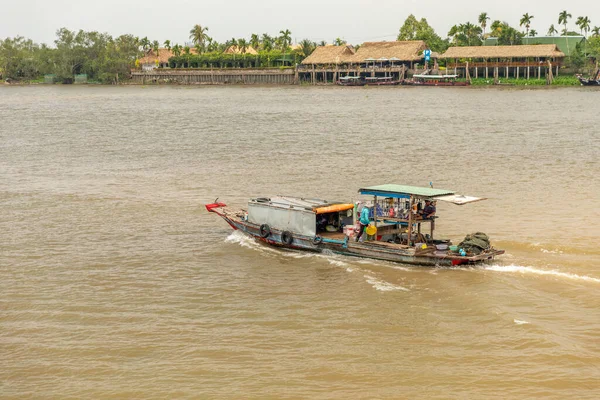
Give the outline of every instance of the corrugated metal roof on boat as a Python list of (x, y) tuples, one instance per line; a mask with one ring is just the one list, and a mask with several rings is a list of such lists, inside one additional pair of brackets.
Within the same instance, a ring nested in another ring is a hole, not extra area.
[(255, 198), (250, 201), (266, 204), (273, 206), (279, 207), (294, 208), (303, 208), (308, 210), (312, 210), (318, 207), (331, 205), (336, 203), (329, 202), (323, 199), (305, 198), (289, 196), (283, 196), (279, 195), (274, 197), (266, 198)]
[(363, 194), (393, 197), (398, 197), (392, 195), (413, 195), (423, 197), (432, 197), (455, 194), (455, 192), (450, 190), (429, 188), (425, 187), (418, 187), (405, 185), (387, 184), (379, 185), (367, 187), (359, 189), (359, 193)]

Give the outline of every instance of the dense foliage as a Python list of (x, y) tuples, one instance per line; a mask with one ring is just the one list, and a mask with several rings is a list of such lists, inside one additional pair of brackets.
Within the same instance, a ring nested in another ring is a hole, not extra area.
[(424, 17), (419, 22), (412, 13), (405, 21), (401, 28), (397, 38), (397, 40), (403, 41), (408, 40), (422, 40), (426, 42), (431, 50), (442, 53), (447, 49), (450, 41), (441, 39), (441, 37), (435, 33), (434, 29), (430, 26)]
[(118, 81), (122, 77), (127, 77), (136, 60), (142, 53), (139, 40), (131, 35), (124, 35), (114, 38), (107, 34), (81, 31), (75, 32), (63, 28), (58, 30), (54, 48), (34, 43), (30, 40), (19, 37), (0, 40), (0, 73), (4, 79), (27, 80), (36, 79), (46, 74), (54, 74), (57, 80), (65, 82), (71, 82), (75, 74), (87, 74), (90, 79), (109, 83)]
[(197, 54), (185, 54), (178, 56), (170, 57), (169, 62), (169, 68), (252, 68), (289, 66), (294, 65), (304, 58), (302, 53), (295, 51), (289, 52), (287, 54), (280, 50), (263, 51), (263, 50), (255, 55), (247, 53), (237, 54), (228, 54), (217, 52), (213, 52)]

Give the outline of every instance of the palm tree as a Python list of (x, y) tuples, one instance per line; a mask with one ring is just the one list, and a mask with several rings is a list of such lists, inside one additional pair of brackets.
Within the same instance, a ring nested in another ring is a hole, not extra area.
[(313, 42), (308, 39), (304, 39), (299, 43), (300, 45), (300, 51), (304, 57), (308, 57), (314, 50), (316, 46), (317, 47), (316, 43)]
[(577, 24), (580, 29), (582, 33), (583, 36), (585, 30), (585, 35), (587, 39), (587, 32), (589, 32), (590, 28), (590, 20), (587, 16), (585, 17), (578, 17), (576, 24)]
[(259, 49), (260, 43), (260, 39), (258, 35), (256, 34), (252, 34), (250, 40), (250, 46), (251, 46), (256, 50), (258, 51)]
[(245, 54), (248, 47), (248, 42), (244, 39), (242, 38), (237, 40), (237, 46), (241, 54)]
[(489, 20), (488, 14), (486, 12), (482, 12), (479, 16), (478, 18), (478, 22), (480, 25), (483, 31), (483, 36), (485, 39), (485, 30), (487, 26), (487, 20)]
[(502, 22), (499, 20), (494, 20), (491, 25), (492, 34), (496, 37), (498, 37), (501, 32), (502, 26)]
[[(564, 35), (567, 36), (568, 30), (567, 32), (567, 27), (568, 19), (572, 17), (572, 15), (565, 10), (560, 13), (559, 14), (558, 24), (560, 24), (564, 25)], [(567, 51), (569, 55), (570, 53), (568, 38), (566, 38), (567, 46)]]
[(520, 21), (520, 26), (521, 26), (525, 25), (526, 29), (526, 36), (530, 35), (529, 34), (529, 31), (531, 20), (535, 17), (532, 15), (527, 14), (529, 13), (525, 13), (522, 17)]
[(171, 51), (171, 44), (170, 40), (165, 40), (164, 43), (164, 47), (169, 51)]
[(192, 39), (199, 53), (203, 52), (205, 48), (205, 43), (207, 38), (207, 34), (208, 28), (197, 24), (190, 30), (190, 34), (189, 38)]
[(600, 36), (600, 27), (596, 26), (592, 29), (593, 36)]
[(318, 46), (327, 46), (327, 42), (325, 40), (321, 40), (323, 41), (319, 42)]
[(182, 51), (182, 47), (178, 44), (174, 44), (176, 45), (172, 47), (173, 53), (176, 57), (178, 57), (180, 56)]
[(552, 36), (557, 33), (558, 33), (558, 32), (553, 24), (552, 24), (549, 29), (547, 34), (550, 36)]
[(273, 38), (269, 35), (266, 33), (265, 32), (262, 36), (262, 42), (263, 50), (267, 51), (271, 51), (273, 47)]
[(157, 39), (152, 42), (152, 49), (157, 57), (159, 56), (159, 51), (160, 45)]
[(228, 48), (231, 47), (235, 46), (236, 48), (238, 45), (237, 39), (233, 38), (227, 41), (226, 40), (226, 45)]
[(289, 46), (291, 42), (291, 30), (290, 32), (288, 28), (284, 31), (280, 31), (281, 37), (280, 36), (282, 50), (285, 52)]
[(139, 42), (142, 47), (142, 49), (144, 52), (145, 53), (148, 48), (149, 48), (151, 43), (147, 37), (143, 37)]
[[(587, 40), (587, 32), (589, 31), (590, 27), (590, 21), (588, 17), (583, 17), (579, 16), (576, 22), (576, 24), (580, 29), (583, 36), (585, 30), (585, 36)], [(587, 46), (585, 46), (584, 52), (584, 56), (587, 56)]]
[(334, 45), (337, 46), (341, 46), (346, 44), (346, 41), (341, 39), (342, 38), (337, 37), (334, 41)]
[(529, 32), (529, 36), (532, 37), (538, 36), (537, 35), (537, 31), (533, 29)]

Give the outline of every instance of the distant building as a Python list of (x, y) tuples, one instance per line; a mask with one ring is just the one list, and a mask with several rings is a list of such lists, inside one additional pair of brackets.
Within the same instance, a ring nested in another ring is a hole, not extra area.
[(346, 64), (353, 65), (363, 65), (375, 63), (386, 64), (394, 63), (397, 66), (404, 64), (408, 67), (412, 68), (414, 62), (423, 60), (423, 51), (428, 48), (424, 41), (393, 41), (389, 42), (364, 42), (356, 52), (351, 45), (336, 46), (330, 45), (317, 47), (311, 55), (302, 61), (301, 65), (313, 65), (317, 66)]
[[(554, 44), (568, 57), (578, 44), (583, 44), (586, 40), (584, 36), (538, 36), (534, 37), (526, 37), (522, 38), (522, 44), (525, 45), (548, 44)], [(487, 37), (482, 45), (487, 46), (498, 46), (498, 38), (492, 37)]]
[(490, 78), (490, 75), (507, 77), (511, 76), (517, 78), (521, 77), (529, 79), (531, 75), (539, 79), (544, 74), (550, 74), (549, 68), (555, 68), (558, 75), (558, 69), (566, 55), (554, 44), (541, 44), (539, 45), (519, 45), (507, 46), (503, 45), (493, 46), (467, 46), (451, 47), (439, 58), (446, 59), (448, 69), (464, 72), (465, 76)]

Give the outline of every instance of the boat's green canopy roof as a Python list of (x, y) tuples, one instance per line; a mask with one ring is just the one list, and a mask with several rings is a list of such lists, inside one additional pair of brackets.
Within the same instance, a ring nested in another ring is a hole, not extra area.
[(431, 198), (440, 196), (451, 195), (455, 193), (455, 192), (449, 190), (424, 187), (419, 187), (403, 185), (389, 184), (382, 185), (372, 186), (359, 189), (359, 193), (365, 195), (372, 195), (385, 197), (402, 198), (409, 198), (411, 195), (424, 198), (429, 197)]

